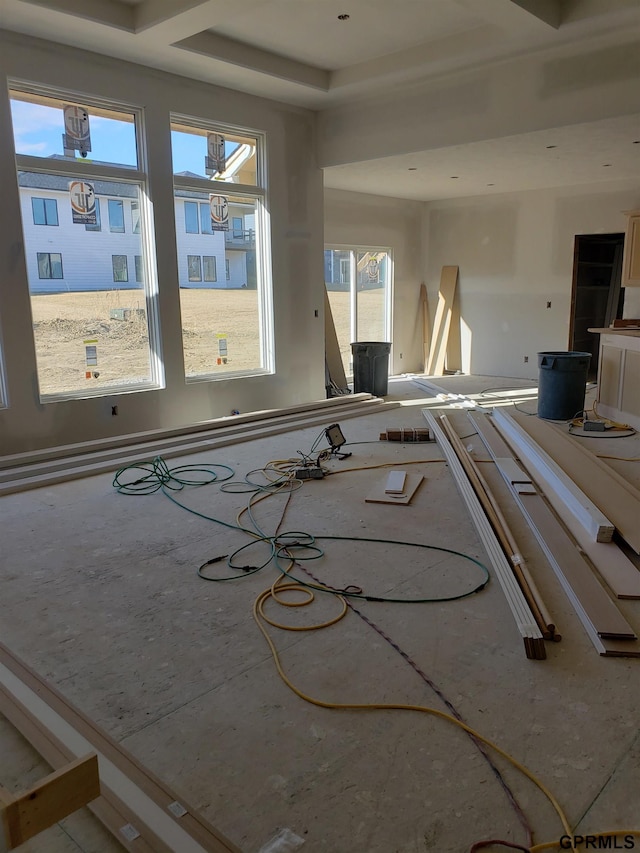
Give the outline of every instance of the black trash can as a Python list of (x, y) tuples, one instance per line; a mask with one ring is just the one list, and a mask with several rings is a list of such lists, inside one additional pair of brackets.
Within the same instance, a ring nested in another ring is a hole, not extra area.
[(388, 389), (389, 355), (392, 344), (385, 342), (357, 342), (351, 344), (353, 360), (354, 393), (369, 393), (379, 397), (386, 396)]
[(570, 420), (583, 412), (588, 372), (592, 353), (576, 351), (559, 352), (538, 352), (539, 379), (538, 398), (538, 418), (554, 420)]

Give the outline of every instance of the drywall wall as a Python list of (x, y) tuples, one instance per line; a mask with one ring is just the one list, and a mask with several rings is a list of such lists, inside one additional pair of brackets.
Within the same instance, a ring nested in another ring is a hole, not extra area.
[[(0, 185), (4, 189), (0, 214), (0, 335), (8, 407), (0, 410), (0, 455), (156, 428), (182, 425), (229, 414), (233, 410), (248, 411), (294, 404), (324, 397), (324, 351), (322, 241), (322, 174), (315, 164), (315, 118), (312, 112), (67, 47), (0, 31)], [(90, 399), (41, 403), (39, 397), (9, 108), (6, 93), (8, 79), (31, 81), (90, 96), (121, 101), (143, 108), (146, 132), (149, 190), (153, 207), (159, 291), (158, 305), (161, 322), (161, 349), (166, 385), (161, 389)], [(276, 373), (248, 378), (184, 383), (169, 127), (170, 112), (263, 131), (267, 138), (270, 227), (273, 276), (273, 339)], [(118, 406), (118, 418), (112, 417), (112, 405)]]
[(390, 373), (414, 372), (422, 370), (422, 332), (419, 298), (421, 278), (421, 227), (422, 203), (373, 195), (325, 189), (325, 244), (330, 245), (374, 246), (391, 249), (394, 275), (392, 301), (392, 346), (390, 366)]
[(455, 73), (436, 76), (414, 83), (396, 86), (392, 93), (384, 92), (362, 99), (356, 104), (340, 105), (320, 113), (318, 138), (319, 164), (324, 167), (440, 148), (627, 115), (640, 111), (640, 89), (638, 85), (637, 26), (621, 33), (606, 33), (570, 46), (560, 40), (557, 45), (531, 55), (517, 56)]
[(436, 303), (441, 267), (450, 264), (459, 266), (459, 283), (461, 368), (463, 372), (495, 376), (534, 378), (538, 376), (537, 351), (568, 350), (569, 323), (575, 235), (624, 232), (626, 219), (622, 211), (640, 206), (640, 179), (634, 189), (625, 183), (600, 183), (571, 188), (534, 191), (424, 203), (423, 239), (425, 247), (425, 272), (430, 304)]

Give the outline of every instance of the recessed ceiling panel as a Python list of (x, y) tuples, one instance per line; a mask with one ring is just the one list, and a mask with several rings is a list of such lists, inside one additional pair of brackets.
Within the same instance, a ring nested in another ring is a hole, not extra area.
[[(271, 0), (259, 7), (244, 12), (242, 2), (230, 7), (223, 22), (213, 28), (213, 32), (280, 55), (326, 69), (333, 70), (369, 60), (479, 26), (484, 22), (451, 0)], [(340, 20), (339, 15), (348, 15), (348, 19)]]

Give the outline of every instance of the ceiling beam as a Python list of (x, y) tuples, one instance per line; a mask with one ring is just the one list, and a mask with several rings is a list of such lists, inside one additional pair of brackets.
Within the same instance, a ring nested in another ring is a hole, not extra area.
[[(146, 34), (160, 40), (167, 45), (211, 29), (238, 15), (237, 6), (224, 0), (145, 0), (134, 9), (135, 30), (137, 34)], [(244, 15), (254, 8), (264, 4), (268, 0), (242, 0), (242, 11)]]
[(174, 47), (195, 53), (260, 73), (324, 91), (328, 91), (330, 83), (330, 75), (328, 71), (293, 60), (207, 31), (195, 35), (175, 43)]

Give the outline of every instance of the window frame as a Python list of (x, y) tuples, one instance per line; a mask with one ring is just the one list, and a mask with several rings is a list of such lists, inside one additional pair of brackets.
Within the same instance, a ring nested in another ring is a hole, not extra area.
[[(112, 233), (126, 233), (124, 210), (124, 201), (120, 199), (107, 198), (108, 210), (109, 231)], [(112, 212), (115, 208), (120, 211), (118, 218), (119, 222), (115, 226), (113, 222)], [(118, 224), (121, 220), (122, 225)]]
[[(171, 112), (170, 119), (172, 132), (175, 125), (211, 133), (219, 133), (225, 136), (244, 135), (256, 140), (256, 184), (237, 183), (190, 175), (173, 174), (174, 196), (181, 191), (223, 195), (229, 197), (246, 199), (254, 208), (255, 256), (258, 302), (258, 332), (260, 339), (260, 367), (223, 373), (205, 372), (194, 375), (185, 375), (186, 383), (217, 381), (271, 374), (275, 373), (273, 290), (270, 245), (271, 247), (270, 221), (268, 210), (267, 157), (267, 137), (263, 131)], [(230, 222), (229, 235), (233, 234)]]
[(141, 226), (140, 243), (142, 251), (144, 276), (142, 288), (145, 297), (148, 332), (149, 376), (147, 380), (105, 386), (94, 390), (87, 389), (38, 394), (42, 403), (91, 398), (100, 398), (132, 392), (137, 393), (163, 388), (165, 383), (158, 305), (158, 289), (153, 212), (149, 194), (149, 179), (146, 152), (144, 111), (143, 107), (124, 102), (39, 84), (12, 77), (7, 80), (9, 99), (22, 95), (33, 95), (65, 102), (80, 101), (89, 108), (130, 115), (134, 122), (137, 168), (126, 165), (109, 165), (79, 158), (57, 159), (15, 153), (16, 171), (58, 175), (72, 180), (113, 181), (136, 186), (140, 208)]
[[(112, 254), (112, 267), (113, 283), (129, 283), (128, 258), (126, 254)], [(116, 278), (116, 259), (123, 260), (122, 268), (125, 278)]]
[[(202, 258), (202, 277), (203, 282), (212, 283), (217, 282), (217, 259), (215, 255), (204, 255)], [(213, 270), (212, 277), (207, 276), (206, 270), (208, 263), (208, 261)]]
[[(58, 252), (36, 252), (37, 260), (38, 276), (39, 280), (46, 280), (57, 281), (64, 280), (64, 274), (62, 258), (62, 253)], [(60, 276), (53, 275), (53, 263), (51, 259), (53, 255), (59, 256)], [(46, 257), (48, 260), (49, 275), (41, 275), (41, 259)]]
[[(59, 216), (58, 212), (57, 199), (53, 199), (45, 197), (35, 196), (31, 196), (33, 224), (37, 226), (59, 227)], [(43, 222), (36, 222), (36, 209), (35, 202), (41, 202), (42, 206)], [(48, 209), (52, 207), (55, 211), (55, 221), (49, 221)]]
[(100, 203), (100, 198), (95, 197), (96, 225), (85, 224), (85, 231), (96, 232), (101, 232), (102, 230), (101, 216)]

